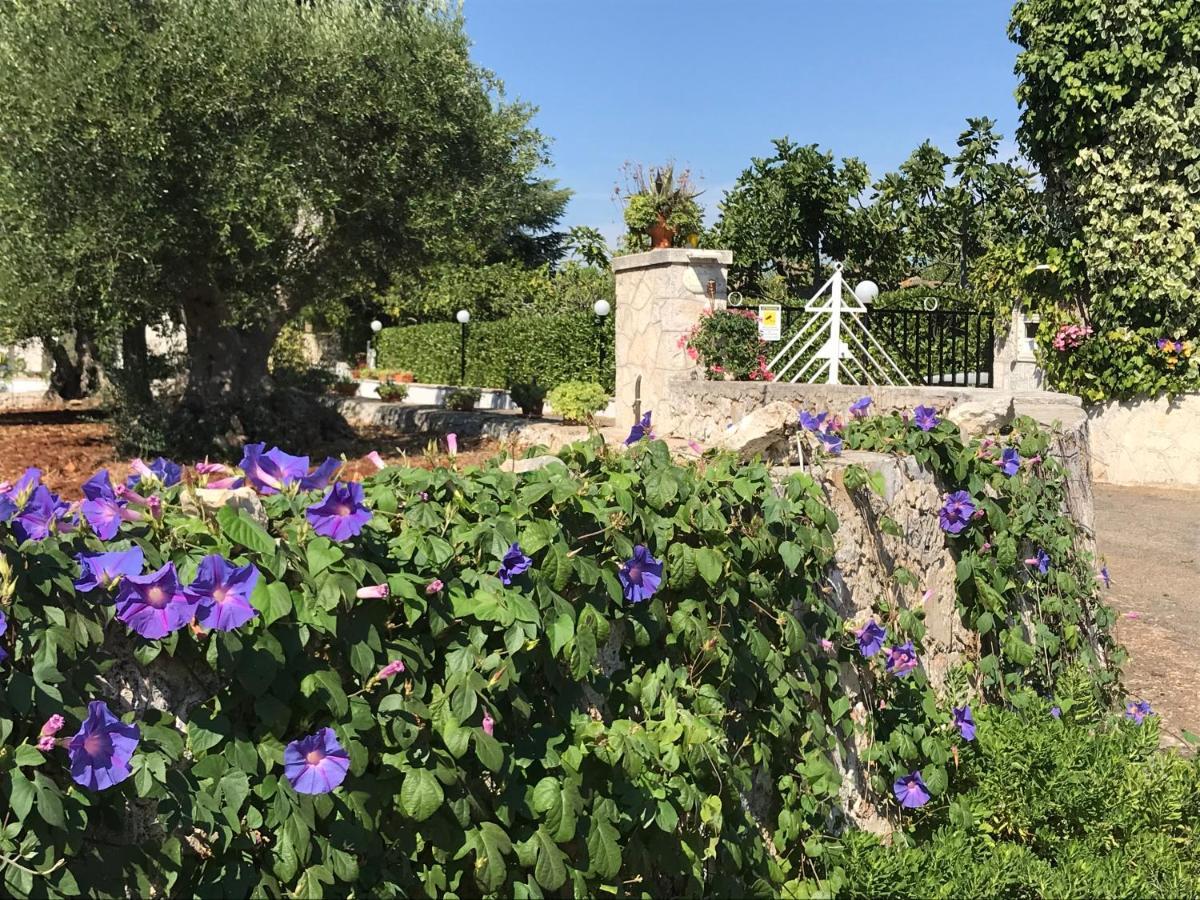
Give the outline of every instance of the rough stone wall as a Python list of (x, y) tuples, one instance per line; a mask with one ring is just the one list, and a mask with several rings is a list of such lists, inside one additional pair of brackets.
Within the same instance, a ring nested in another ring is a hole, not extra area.
[[(703, 311), (726, 296), (726, 270), (733, 257), (731, 251), (672, 249), (651, 251), (614, 258), (615, 294), (616, 427), (628, 429), (644, 411), (651, 410), (660, 429), (669, 425), (670, 413), (666, 406), (671, 380), (698, 367), (678, 346), (680, 339), (697, 323)], [(707, 296), (709, 281), (713, 282), (713, 300)]]

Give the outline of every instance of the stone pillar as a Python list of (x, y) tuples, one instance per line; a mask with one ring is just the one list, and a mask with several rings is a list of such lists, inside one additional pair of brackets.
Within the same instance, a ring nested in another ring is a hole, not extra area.
[(699, 319), (702, 312), (718, 302), (723, 303), (727, 292), (726, 271), (732, 260), (732, 251), (671, 248), (616, 257), (611, 261), (615, 279), (615, 305), (616, 425), (622, 429), (628, 428), (646, 411), (653, 411), (653, 423), (660, 434), (669, 432), (667, 396), (670, 380), (697, 371), (698, 367), (677, 344)]
[(1028, 314), (1018, 303), (1013, 309), (1006, 334), (997, 335), (994, 352), (994, 385), (996, 389), (1011, 392), (1023, 392), (1045, 390), (1043, 372), (1037, 364), (1034, 350), (1036, 329), (1040, 320), (1037, 316)]

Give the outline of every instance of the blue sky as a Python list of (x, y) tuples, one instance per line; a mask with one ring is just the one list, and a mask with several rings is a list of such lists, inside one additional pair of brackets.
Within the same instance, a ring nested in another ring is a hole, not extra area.
[(612, 193), (625, 160), (652, 163), (673, 159), (699, 175), (709, 213), (753, 155), (769, 155), (771, 138), (783, 136), (865, 160), (874, 178), (895, 167), (926, 137), (950, 151), (969, 114), (996, 118), (1009, 155), (1015, 152), (1014, 47), (1005, 36), (1011, 0), (510, 0), (465, 0), (464, 11), (476, 61), (497, 73), (509, 94), (540, 107), (534, 123), (551, 138), (552, 174), (575, 192), (564, 223), (597, 226), (611, 241), (623, 229)]

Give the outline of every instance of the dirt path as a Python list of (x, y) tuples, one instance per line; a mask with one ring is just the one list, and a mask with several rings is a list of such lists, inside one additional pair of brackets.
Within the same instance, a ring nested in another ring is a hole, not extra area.
[(1169, 739), (1185, 729), (1200, 735), (1200, 564), (1200, 491), (1095, 486), (1096, 522), (1100, 552), (1106, 556), (1113, 583), (1108, 599), (1119, 614), (1116, 636), (1130, 654), (1124, 674), (1128, 694), (1148, 700), (1161, 717), (1164, 737)]

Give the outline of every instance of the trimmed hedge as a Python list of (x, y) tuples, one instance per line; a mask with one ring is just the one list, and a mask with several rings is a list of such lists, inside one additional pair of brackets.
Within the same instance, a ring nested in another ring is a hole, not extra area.
[[(536, 380), (550, 389), (567, 380), (597, 381), (611, 391), (615, 383), (613, 317), (608, 315), (598, 327), (594, 316), (588, 313), (572, 313), (549, 316), (520, 316), (468, 325), (466, 383), (486, 387), (505, 387), (515, 382)], [(387, 328), (380, 332), (377, 343), (378, 366), (412, 371), (418, 382), (457, 384), (460, 376), (461, 326), (452, 322)], [(598, 367), (599, 343), (603, 342), (603, 370)]]

